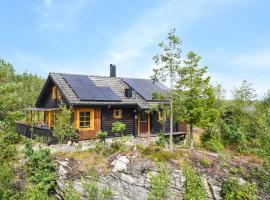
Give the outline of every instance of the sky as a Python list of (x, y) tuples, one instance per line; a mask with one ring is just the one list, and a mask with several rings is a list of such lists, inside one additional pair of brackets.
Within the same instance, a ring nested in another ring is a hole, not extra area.
[(59, 72), (98, 75), (109, 75), (109, 65), (114, 63), (117, 67), (117, 76), (128, 77), (149, 78), (155, 65), (153, 61), (153, 56), (161, 52), (158, 43), (165, 40), (168, 33), (172, 28), (176, 28), (176, 35), (182, 39), (182, 58), (184, 59), (188, 51), (192, 50), (202, 57), (201, 66), (208, 65), (208, 73), (212, 78), (212, 84), (221, 83), (227, 93), (227, 97), (231, 97), (231, 91), (245, 80), (252, 83), (260, 98), (270, 87), (270, 1), (264, 0), (134, 0), (30, 0), (26, 1), (18, 0), (0, 1), (0, 57), (13, 64), (16, 71), (20, 73), (28, 71), (46, 78), (49, 72)]

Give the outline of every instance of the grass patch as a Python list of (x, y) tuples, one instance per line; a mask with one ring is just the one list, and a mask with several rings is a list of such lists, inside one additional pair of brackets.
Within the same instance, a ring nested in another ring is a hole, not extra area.
[(138, 146), (138, 148), (141, 154), (148, 157), (149, 158), (154, 161), (164, 162), (167, 161), (174, 160), (178, 159), (180, 155), (180, 151), (173, 152), (165, 149), (159, 146), (153, 145), (149, 145), (151, 146)]
[(212, 163), (211, 164), (210, 160), (204, 157), (200, 159), (200, 164), (205, 167), (210, 167)]
[(98, 154), (94, 152), (87, 150), (83, 151), (72, 152), (60, 153), (56, 153), (55, 156), (59, 158), (63, 158), (63, 157), (71, 159), (71, 158), (77, 160), (81, 162), (81, 163), (78, 170), (81, 171), (88, 171), (89, 168), (91, 168), (91, 166), (96, 166), (102, 171), (106, 172), (108, 171), (107, 162), (106, 158), (101, 154)]
[(185, 163), (183, 166), (183, 171), (186, 178), (186, 192), (184, 195), (184, 199), (187, 200), (191, 200), (195, 199), (198, 200), (202, 200), (206, 199), (206, 192), (204, 188), (203, 181), (197, 171), (189, 164)]
[(170, 194), (168, 190), (171, 182), (171, 178), (168, 170), (166, 165), (164, 164), (159, 163), (157, 164), (158, 170), (156, 174), (151, 174), (150, 177), (150, 184), (151, 188), (147, 199), (150, 200), (165, 200), (169, 198)]

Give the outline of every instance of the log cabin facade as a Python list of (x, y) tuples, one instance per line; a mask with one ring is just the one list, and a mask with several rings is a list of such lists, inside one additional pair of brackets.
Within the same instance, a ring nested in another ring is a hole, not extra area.
[[(159, 101), (152, 98), (152, 93), (156, 91), (160, 92), (164, 92), (168, 89), (161, 82), (153, 83), (151, 80), (116, 77), (116, 69), (115, 65), (110, 65), (110, 76), (93, 76), (58, 73), (50, 73), (38, 98), (36, 104), (36, 108), (30, 110), (30, 122), (32, 125), (32, 116), (35, 111), (38, 113), (37, 122), (34, 126), (38, 129), (52, 130), (57, 116), (58, 109), (60, 101), (64, 103), (69, 107), (73, 108), (72, 122), (78, 131), (80, 141), (81, 140), (96, 138), (97, 132), (101, 130), (106, 131), (109, 136), (114, 136), (112, 129), (112, 124), (118, 121), (123, 122), (126, 126), (125, 134), (130, 134), (137, 136), (154, 135), (164, 130), (159, 120), (159, 112), (149, 112), (151, 108), (156, 106), (161, 103), (169, 103)], [(182, 134), (186, 134), (187, 130), (186, 124), (180, 123), (174, 123), (174, 132)], [(24, 123), (17, 123), (17, 132), (26, 135), (26, 127), (22, 127)], [(169, 120), (165, 126), (165, 132), (169, 133)], [(42, 111), (43, 113), (42, 117), (40, 116)]]

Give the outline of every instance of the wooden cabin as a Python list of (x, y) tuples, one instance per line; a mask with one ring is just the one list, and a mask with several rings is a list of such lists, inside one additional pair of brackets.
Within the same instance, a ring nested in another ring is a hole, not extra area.
[[(117, 121), (122, 122), (126, 124), (126, 134), (132, 134), (136, 136), (142, 136), (159, 133), (162, 129), (159, 119), (160, 116), (158, 112), (148, 112), (151, 108), (161, 103), (169, 103), (159, 101), (152, 98), (152, 93), (156, 91), (161, 92), (166, 92), (167, 87), (160, 82), (154, 83), (150, 80), (146, 79), (126, 78), (116, 77), (116, 65), (110, 65), (110, 76), (79, 75), (62, 73), (50, 73), (38, 98), (36, 103), (36, 107), (27, 111), (27, 118), (26, 122), (17, 122), (17, 132), (24, 135), (35, 134), (50, 136), (53, 134), (53, 128), (58, 111), (59, 103), (62, 102), (74, 110), (72, 118), (74, 124), (78, 131), (80, 140), (95, 138), (99, 130), (107, 131), (109, 136), (114, 136), (112, 132), (112, 124)], [(187, 130), (186, 124), (178, 123), (174, 123), (174, 133), (186, 134)], [(165, 127), (165, 132), (169, 134), (169, 120)], [(35, 122), (33, 122), (33, 116), (35, 116)], [(32, 125), (35, 129), (30, 129)], [(34, 130), (30, 134), (29, 130)]]

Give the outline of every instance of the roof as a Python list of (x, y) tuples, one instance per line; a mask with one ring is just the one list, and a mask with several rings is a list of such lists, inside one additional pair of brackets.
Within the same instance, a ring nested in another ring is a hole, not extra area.
[[(132, 79), (128, 78), (112, 77), (84, 75), (69, 74), (59, 73), (50, 73), (48, 78), (43, 89), (43, 91), (49, 79), (57, 86), (67, 103), (72, 106), (100, 105), (124, 105), (137, 106), (142, 109), (146, 109), (159, 104), (161, 101), (153, 100), (151, 96), (153, 91), (163, 91), (167, 88), (162, 83), (154, 84), (151, 80), (147, 79)], [(98, 99), (92, 98), (86, 100), (78, 97), (82, 96), (78, 93), (82, 93), (84, 89), (87, 90), (91, 90), (93, 89), (98, 92), (102, 88), (108, 88), (106, 93), (111, 93), (106, 98), (102, 99)], [(88, 78), (92, 87), (81, 87), (80, 92), (76, 87), (76, 83), (75, 85), (68, 80), (67, 80), (66, 76), (74, 76), (72, 77), (80, 76), (84, 76)], [(125, 89), (132, 89), (132, 97), (128, 99), (125, 95)], [(37, 102), (41, 99), (43, 94), (41, 92), (40, 96)]]
[(32, 108), (28, 108), (22, 109), (25, 111), (50, 111), (59, 110), (59, 108), (38, 108), (34, 107)]

